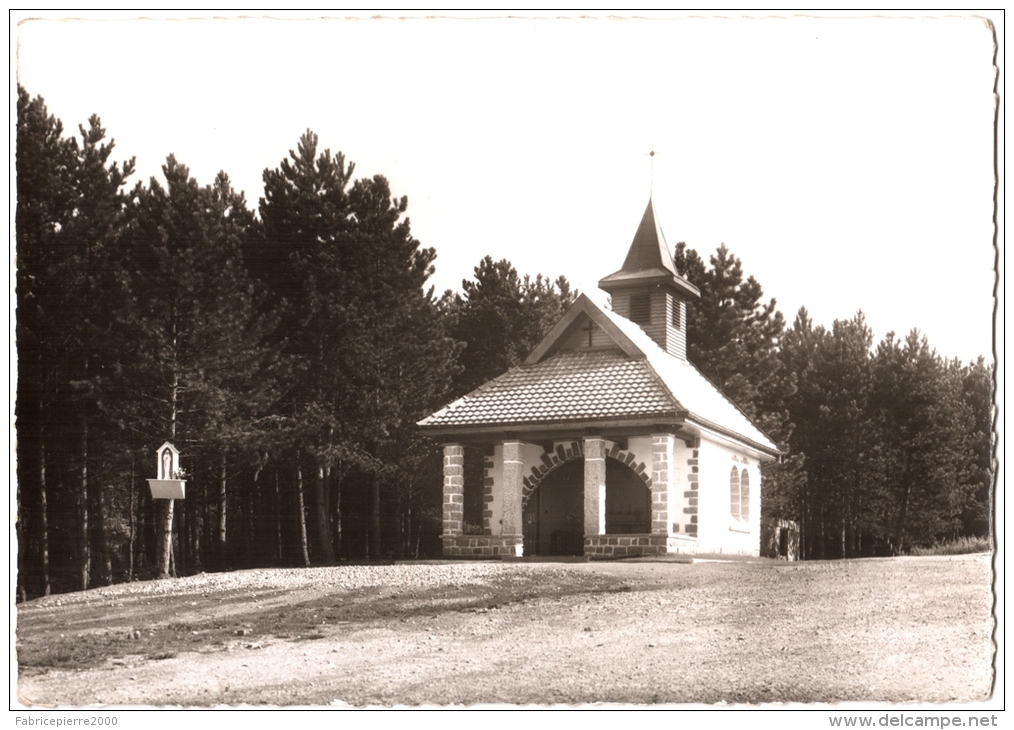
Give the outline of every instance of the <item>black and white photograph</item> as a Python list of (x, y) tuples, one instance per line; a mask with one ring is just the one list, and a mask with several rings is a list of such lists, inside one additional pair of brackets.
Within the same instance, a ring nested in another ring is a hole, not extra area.
[(706, 723), (714, 712), (772, 713), (788, 727), (996, 726), (1003, 707), (1003, 13), (581, 13), (11, 11), (10, 705), (16, 726), (74, 718), (130, 727), (136, 710), (193, 709), (198, 726), (221, 722), (206, 710), (272, 710), (318, 724), (331, 709), (685, 710)]

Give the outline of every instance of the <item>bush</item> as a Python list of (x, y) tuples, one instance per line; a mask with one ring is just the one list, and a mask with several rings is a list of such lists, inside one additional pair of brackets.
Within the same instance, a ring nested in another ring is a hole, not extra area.
[(984, 552), (991, 552), (993, 547), (989, 538), (970, 536), (964, 536), (951, 540), (937, 543), (928, 547), (912, 547), (910, 554), (916, 556), (939, 555), (951, 555)]

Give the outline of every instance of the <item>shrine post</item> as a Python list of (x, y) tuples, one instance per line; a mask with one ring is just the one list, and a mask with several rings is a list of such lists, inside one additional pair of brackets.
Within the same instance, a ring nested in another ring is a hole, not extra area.
[(172, 555), (172, 527), (175, 499), (185, 499), (186, 481), (182, 478), (184, 474), (179, 465), (180, 452), (170, 442), (166, 442), (156, 450), (157, 460), (157, 479), (147, 479), (153, 500), (166, 502), (158, 534), (156, 560), (161, 577), (169, 577)]

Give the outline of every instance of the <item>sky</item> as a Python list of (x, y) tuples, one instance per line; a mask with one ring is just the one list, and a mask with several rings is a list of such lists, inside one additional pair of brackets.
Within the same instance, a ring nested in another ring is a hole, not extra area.
[(406, 195), (413, 234), (437, 253), (434, 287), (458, 290), (484, 255), (509, 259), (522, 274), (564, 275), (580, 290), (603, 301), (597, 281), (620, 267), (650, 195), (670, 247), (683, 240), (706, 259), (724, 242), (791, 323), (802, 305), (824, 327), (862, 310), (877, 339), (918, 328), (940, 354), (965, 361), (993, 354), (995, 42), (989, 24), (975, 17), (588, 18), (234, 19), (137, 19), (124, 15), (74, 13), (78, 21), (50, 15), (12, 27), (17, 79), (72, 131), (95, 112), (116, 144), (115, 159), (136, 158), (135, 182), (158, 175), (167, 155), (174, 154), (203, 185), (223, 169), (256, 209), (265, 169), (276, 168), (309, 128), (325, 147), (355, 163), (355, 177), (384, 174), (396, 196)]

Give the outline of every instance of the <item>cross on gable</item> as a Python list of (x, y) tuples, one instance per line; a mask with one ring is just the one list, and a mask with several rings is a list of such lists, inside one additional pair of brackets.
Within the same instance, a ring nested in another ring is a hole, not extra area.
[(589, 319), (586, 327), (582, 327), (581, 330), (588, 333), (588, 347), (592, 347), (592, 336), (595, 326), (591, 319)]

